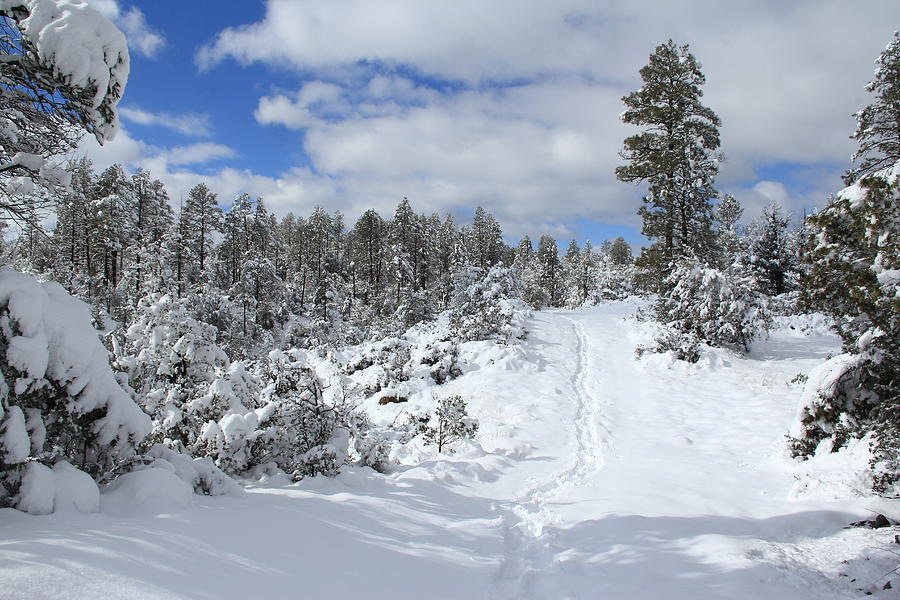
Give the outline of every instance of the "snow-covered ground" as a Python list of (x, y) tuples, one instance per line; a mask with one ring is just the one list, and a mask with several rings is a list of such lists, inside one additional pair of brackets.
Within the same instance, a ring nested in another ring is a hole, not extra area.
[[(634, 359), (634, 346), (649, 342), (649, 326), (629, 319), (637, 305), (623, 301), (580, 311), (535, 313), (523, 345), (467, 344), (461, 357), (469, 360), (463, 376), (441, 387), (440, 394), (462, 394), (481, 426), (476, 443), (459, 443), (458, 451), (399, 468), (387, 476), (356, 468), (334, 479), (316, 478), (293, 484), (274, 478), (252, 484), (239, 496), (193, 497), (187, 506), (164, 497), (135, 510), (118, 493), (104, 494), (100, 514), (65, 512), (36, 518), (11, 509), (0, 510), (0, 598), (370, 598), (408, 599), (714, 598), (819, 599), (860, 597), (862, 587), (883, 598), (897, 598), (900, 576), (887, 574), (898, 564), (894, 530), (843, 529), (849, 522), (870, 517), (873, 500), (851, 495), (855, 484), (828, 468), (795, 463), (785, 456), (784, 437), (794, 414), (800, 386), (790, 382), (838, 349), (837, 338), (817, 331), (782, 328), (745, 358), (715, 349), (692, 366), (657, 355)], [(392, 403), (376, 419), (391, 421), (406, 407)], [(893, 577), (894, 589), (880, 589)]]

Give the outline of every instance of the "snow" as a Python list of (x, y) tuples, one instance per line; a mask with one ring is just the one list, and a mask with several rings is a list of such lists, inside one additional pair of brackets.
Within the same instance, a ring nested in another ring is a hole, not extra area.
[[(473, 342), (458, 345), (462, 376), (439, 386), (423, 378), (401, 382), (408, 403), (377, 405), (377, 393), (364, 405), (375, 423), (390, 423), (404, 412), (432, 411), (437, 399), (459, 394), (480, 426), (477, 438), (456, 443), (454, 452), (438, 454), (433, 447), (409, 443), (388, 475), (355, 467), (334, 478), (316, 477), (293, 483), (275, 473), (245, 483), (245, 495), (198, 496), (171, 470), (179, 460), (159, 453), (160, 464), (125, 476), (102, 495), (100, 514), (59, 514), (37, 518), (9, 509), (0, 510), (0, 598), (103, 597), (156, 599), (276, 597), (408, 599), (419, 598), (557, 599), (562, 598), (756, 598), (802, 600), (858, 598), (862, 587), (882, 598), (897, 598), (895, 529), (844, 529), (849, 522), (871, 517), (872, 499), (855, 495), (838, 464), (789, 459), (784, 440), (801, 389), (794, 381), (839, 348), (839, 339), (814, 327), (780, 326), (744, 356), (709, 348), (697, 364), (674, 363), (661, 356), (634, 357), (634, 346), (651, 341), (652, 328), (629, 317), (640, 304), (626, 300), (572, 312), (537, 312), (527, 321), (528, 337), (519, 345)], [(879, 499), (879, 512), (897, 514), (897, 503)], [(429, 335), (424, 331), (409, 344), (423, 343)], [(856, 459), (837, 452), (830, 461)], [(880, 589), (890, 579), (894, 590)]]
[(0, 306), (6, 306), (9, 314), (2, 326), (9, 331), (6, 359), (9, 365), (20, 371), (22, 376), (12, 383), (14, 393), (40, 388), (49, 380), (65, 389), (72, 397), (66, 409), (75, 416), (101, 409), (106, 410), (106, 417), (98, 421), (95, 432), (100, 443), (106, 445), (118, 440), (123, 447), (129, 447), (128, 439), (142, 440), (151, 430), (150, 420), (117, 383), (108, 365), (107, 353), (92, 327), (88, 305), (70, 296), (58, 283), (40, 283), (33, 277), (3, 266), (0, 270)]
[(189, 507), (194, 494), (192, 487), (173, 471), (162, 467), (150, 467), (145, 469), (123, 474), (109, 485), (103, 497), (104, 509), (109, 512), (121, 511), (128, 513), (133, 511), (150, 512), (154, 513)]
[(6, 418), (0, 427), (0, 445), (3, 449), (2, 460), (7, 464), (14, 464), (24, 462), (28, 457), (31, 447), (31, 441), (28, 433), (24, 414), (18, 406), (11, 406), (7, 412)]
[[(114, 110), (124, 90), (129, 74), (130, 62), (125, 36), (102, 15), (82, 0), (0, 0), (0, 10), (8, 11), (14, 7), (26, 7), (30, 15), (22, 23), (22, 35), (32, 43), (45, 65), (53, 69), (55, 74), (75, 88), (94, 91), (93, 97), (87, 108), (87, 117), (94, 126), (94, 134), (101, 143), (113, 137), (118, 126)], [(104, 116), (104, 112), (111, 113), (114, 117), (111, 121)]]
[(28, 462), (25, 467), (17, 504), (19, 510), (35, 515), (46, 515), (53, 512), (55, 495), (55, 485), (53, 472), (49, 467), (37, 462)]
[(99, 511), (100, 501), (100, 494), (98, 486), (88, 474), (75, 468), (66, 461), (59, 461), (53, 468), (55, 489), (54, 496), (54, 512), (78, 511), (84, 513), (92, 513)]

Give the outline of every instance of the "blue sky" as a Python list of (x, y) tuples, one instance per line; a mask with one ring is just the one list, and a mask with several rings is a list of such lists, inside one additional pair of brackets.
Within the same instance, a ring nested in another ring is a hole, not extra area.
[(900, 21), (900, 2), (874, 0), (863, 3), (868, 11), (839, 0), (760, 1), (737, 4), (715, 0), (614, 2), (513, 0), (448, 2), (337, 0), (222, 0), (215, 2), (89, 0), (127, 34), (133, 63), (121, 110), (122, 130), (115, 141), (100, 149), (87, 140), (83, 148), (101, 168), (112, 161), (146, 169), (166, 183), (174, 199), (202, 180), (218, 193), (223, 206), (241, 191), (263, 197), (273, 212), (306, 214), (316, 205), (345, 213), (351, 221), (369, 207), (389, 216), (399, 199), (407, 195), (417, 211), (467, 215), (479, 204), (497, 216), (511, 242), (522, 235), (601, 240), (619, 235), (640, 244), (638, 209), (644, 188), (617, 182), (613, 175), (623, 138), (637, 131), (620, 123), (621, 97), (641, 85), (638, 72), (656, 45), (670, 38), (690, 45), (706, 73), (705, 102), (722, 117), (723, 163), (717, 187), (738, 197), (749, 217), (774, 200), (799, 215), (837, 190), (851, 151), (852, 113), (870, 100), (863, 88), (871, 76), (872, 63)]

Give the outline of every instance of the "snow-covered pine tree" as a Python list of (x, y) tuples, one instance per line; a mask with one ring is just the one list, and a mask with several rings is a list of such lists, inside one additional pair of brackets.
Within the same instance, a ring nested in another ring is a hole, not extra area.
[(437, 451), (442, 452), (450, 445), (462, 439), (473, 439), (478, 430), (478, 421), (468, 415), (467, 406), (461, 396), (455, 395), (439, 399), (433, 416), (422, 424), (422, 431), (425, 442), (437, 445)]
[(764, 208), (762, 214), (752, 222), (748, 229), (749, 247), (748, 263), (759, 288), (765, 293), (771, 296), (777, 296), (796, 288), (797, 270), (796, 266), (799, 258), (791, 244), (791, 239), (789, 230), (790, 218), (782, 214), (781, 205), (773, 204)]
[(549, 235), (543, 235), (540, 239), (536, 255), (539, 271), (539, 282), (546, 295), (546, 305), (557, 307), (562, 305), (564, 286), (564, 277), (558, 249), (555, 239)]
[(623, 182), (648, 182), (649, 189), (639, 213), (643, 219), (642, 233), (653, 242), (642, 254), (639, 266), (648, 271), (647, 288), (661, 290), (671, 261), (681, 256), (695, 256), (709, 262), (714, 252), (715, 242), (712, 230), (712, 201), (715, 197), (714, 178), (718, 171), (716, 151), (720, 144), (718, 128), (721, 124), (718, 115), (701, 103), (702, 85), (706, 82), (700, 64), (685, 45), (680, 47), (670, 40), (656, 48), (647, 65), (640, 70), (643, 86), (622, 99), (627, 108), (621, 117), (625, 123), (646, 127), (643, 132), (625, 139), (622, 155), (629, 163), (616, 169), (616, 177)]
[(727, 270), (743, 256), (743, 247), (740, 229), (738, 224), (744, 212), (743, 208), (735, 197), (726, 193), (723, 198), (716, 204), (714, 215), (716, 237), (721, 256), (718, 262), (721, 268)]
[(834, 317), (836, 330), (843, 342), (844, 353), (833, 358), (811, 373), (805, 389), (800, 413), (791, 431), (793, 452), (799, 456), (809, 456), (827, 439), (830, 449), (839, 449), (851, 438), (871, 435), (873, 440), (873, 464), (876, 491), (890, 495), (900, 494), (900, 429), (896, 424), (900, 411), (900, 385), (896, 376), (900, 371), (900, 165), (899, 161), (891, 168), (867, 175), (832, 198), (824, 209), (807, 218), (811, 229), (810, 250), (803, 256), (809, 270), (803, 282), (801, 301), (804, 307), (823, 311)]
[(851, 185), (864, 176), (875, 173), (886, 168), (892, 168), (900, 159), (900, 89), (900, 31), (895, 31), (893, 39), (875, 61), (876, 67), (872, 81), (865, 88), (876, 96), (873, 102), (855, 114), (857, 121), (857, 127), (851, 138), (856, 140), (859, 145), (851, 160), (860, 163), (845, 174), (845, 184)]
[(217, 202), (217, 195), (209, 190), (205, 183), (199, 183), (191, 189), (182, 214), (183, 224), (186, 244), (191, 248), (198, 263), (184, 263), (188, 274), (187, 281), (192, 285), (204, 281), (207, 276), (208, 261), (213, 255), (214, 233), (221, 231), (222, 225), (222, 211)]
[(830, 199), (827, 206), (807, 219), (808, 237), (803, 259), (807, 270), (802, 282), (801, 305), (833, 315), (836, 331), (842, 339), (844, 353), (831, 359), (810, 373), (791, 433), (791, 449), (796, 456), (808, 456), (819, 449), (835, 450), (844, 446), (850, 438), (869, 438), (871, 445), (874, 490), (890, 496), (900, 495), (900, 384), (896, 375), (900, 372), (900, 111), (900, 32), (895, 32), (893, 40), (876, 60), (875, 76), (866, 89), (877, 96), (874, 102), (856, 114), (858, 127), (852, 137), (860, 144), (853, 158), (861, 163), (847, 173), (846, 180), (853, 183)]
[(479, 206), (475, 208), (472, 227), (469, 233), (469, 238), (470, 255), (475, 265), (485, 270), (501, 261), (505, 246), (502, 239), (502, 231), (499, 224), (494, 217)]
[(192, 403), (206, 394), (210, 386), (229, 366), (228, 357), (216, 343), (216, 328), (191, 316), (198, 299), (188, 297), (179, 299), (167, 294), (154, 293), (147, 296), (139, 302), (134, 323), (128, 328), (124, 345), (117, 358), (118, 366), (127, 373), (129, 385), (142, 397), (143, 408), (153, 419), (152, 441), (166, 442), (178, 450), (190, 449), (196, 445), (209, 415), (192, 415)]
[[(40, 190), (64, 192), (68, 178), (64, 170), (53, 163), (53, 159), (74, 148), (85, 132), (93, 135), (101, 144), (115, 136), (118, 123), (116, 107), (126, 85), (130, 63), (126, 40), (122, 33), (87, 3), (67, 4), (63, 11), (56, 0), (24, 0), (20, 2), (4, 2), (0, 8), (0, 61), (3, 65), (0, 81), (0, 207), (7, 217), (25, 224), (37, 225), (55, 197)], [(84, 60), (70, 60), (73, 55)]]
[(631, 246), (620, 236), (611, 241), (606, 241), (601, 247), (601, 254), (596, 258), (593, 277), (594, 285), (592, 295), (601, 300), (609, 300), (622, 299), (635, 292), (635, 269)]
[(90, 311), (87, 305), (73, 298), (57, 283), (40, 283), (34, 278), (5, 267), (0, 270), (0, 429), (0, 506), (11, 506), (41, 514), (53, 511), (53, 476), (50, 467), (59, 461), (65, 460), (96, 479), (113, 470), (134, 454), (135, 446), (150, 432), (150, 420), (117, 382), (109, 366), (107, 353), (92, 327)]
[(500, 343), (508, 343), (523, 336), (525, 332), (515, 318), (523, 313), (525, 306), (521, 298), (521, 283), (510, 268), (495, 265), (485, 273), (479, 267), (471, 266), (461, 269), (456, 277), (454, 299), (450, 311), (450, 324), (456, 338), (462, 341), (496, 340)]
[(750, 280), (720, 271), (697, 260), (685, 257), (679, 260), (665, 283), (670, 292), (661, 296), (655, 306), (657, 319), (681, 334), (701, 340), (713, 346), (727, 346), (747, 351), (752, 340), (762, 332), (768, 331), (771, 321), (765, 299), (755, 288)]
[(351, 234), (351, 256), (357, 273), (356, 284), (356, 294), (366, 306), (379, 304), (386, 272), (386, 246), (387, 228), (386, 224), (376, 211), (369, 209), (358, 220)]
[(547, 305), (549, 301), (549, 296), (541, 284), (540, 277), (540, 266), (530, 238), (526, 234), (521, 239), (514, 252), (513, 269), (516, 275), (522, 283), (522, 299), (530, 306), (535, 309), (539, 309)]

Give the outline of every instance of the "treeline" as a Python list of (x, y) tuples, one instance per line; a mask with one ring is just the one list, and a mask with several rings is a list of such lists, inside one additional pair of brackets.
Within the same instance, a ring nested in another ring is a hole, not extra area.
[(108, 317), (126, 329), (134, 322), (142, 298), (166, 293), (174, 298), (190, 298), (193, 317), (216, 328), (216, 342), (234, 357), (252, 356), (257, 348), (313, 347), (323, 344), (349, 344), (396, 334), (451, 307), (455, 279), (465, 270), (475, 269), (483, 273), (497, 265), (510, 266), (524, 283), (522, 293), (531, 306), (578, 306), (591, 299), (625, 296), (633, 291), (633, 260), (630, 246), (621, 238), (582, 248), (573, 241), (562, 256), (552, 236), (542, 236), (536, 248), (527, 236), (514, 249), (504, 243), (501, 224), (481, 207), (475, 209), (471, 225), (459, 226), (452, 216), (416, 214), (407, 198), (402, 199), (389, 219), (369, 209), (350, 227), (342, 215), (316, 207), (309, 215), (278, 218), (267, 210), (263, 199), (241, 194), (225, 208), (203, 182), (196, 185), (184, 199), (173, 203), (163, 184), (141, 169), (130, 175), (118, 164), (97, 173), (85, 158), (73, 165), (71, 191), (56, 200), (55, 225), (47, 236), (35, 226), (27, 226), (9, 250), (17, 266), (61, 283), (68, 291), (94, 305), (100, 323)]

